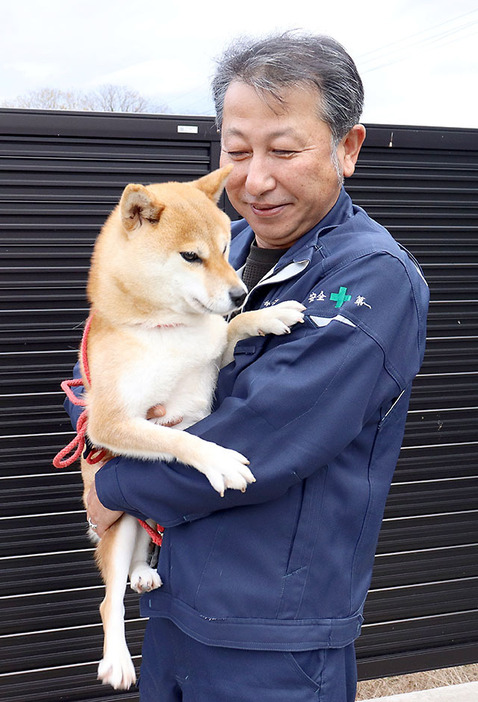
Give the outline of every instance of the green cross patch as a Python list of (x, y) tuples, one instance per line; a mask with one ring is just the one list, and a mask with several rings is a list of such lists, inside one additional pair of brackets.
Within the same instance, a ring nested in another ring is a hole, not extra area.
[(347, 301), (351, 300), (351, 295), (346, 294), (347, 292), (347, 287), (340, 287), (339, 292), (330, 294), (330, 299), (336, 302), (335, 308), (339, 308)]

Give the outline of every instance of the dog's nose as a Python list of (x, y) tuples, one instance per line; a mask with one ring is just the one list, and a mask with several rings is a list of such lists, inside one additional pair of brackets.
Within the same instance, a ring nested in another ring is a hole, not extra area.
[(236, 308), (240, 307), (244, 301), (246, 297), (246, 293), (242, 287), (237, 287), (232, 289), (229, 293), (230, 298), (232, 302)]

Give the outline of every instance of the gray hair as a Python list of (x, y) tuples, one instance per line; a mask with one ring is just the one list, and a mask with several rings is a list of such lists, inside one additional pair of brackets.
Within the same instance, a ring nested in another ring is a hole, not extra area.
[(361, 118), (364, 96), (363, 85), (354, 62), (342, 46), (331, 37), (320, 35), (298, 34), (294, 32), (287, 32), (262, 39), (252, 38), (241, 38), (233, 42), (217, 62), (217, 69), (211, 86), (216, 110), (216, 123), (219, 130), (222, 124), (225, 95), (231, 82), (238, 81), (248, 84), (264, 95), (269, 94), (283, 103), (282, 92), (284, 88), (314, 86), (319, 91), (318, 116), (329, 125), (336, 145)]

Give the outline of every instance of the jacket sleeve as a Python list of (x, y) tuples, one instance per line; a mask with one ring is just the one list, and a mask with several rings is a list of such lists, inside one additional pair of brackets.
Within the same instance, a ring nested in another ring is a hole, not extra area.
[[(418, 337), (417, 306), (401, 264), (389, 262), (388, 266), (382, 263), (381, 272), (367, 289), (367, 300), (377, 301), (376, 322), (365, 310), (354, 309), (352, 300), (339, 314), (329, 305), (326, 318), (319, 303), (309, 305), (305, 324), (296, 326), (289, 336), (256, 338), (240, 342), (236, 348), (236, 360), (220, 373), (217, 391), (219, 405), (213, 413), (188, 430), (204, 439), (235, 449), (248, 457), (256, 480), (244, 493), (229, 490), (222, 499), (199, 472), (179, 463), (147, 462), (122, 458), (113, 459), (97, 473), (96, 484), (100, 500), (106, 507), (152, 518), (164, 526), (173, 526), (205, 516), (214, 511), (268, 501), (279, 497), (293, 485), (325, 466), (356, 438), (368, 423), (374, 432), (380, 420), (417, 372), (421, 361)], [(331, 289), (336, 287), (344, 277), (330, 280)], [(361, 281), (364, 273), (359, 265), (357, 275)], [(307, 305), (313, 294), (302, 301)]]
[[(80, 406), (73, 404), (67, 396), (64, 402), (64, 407), (70, 418), (73, 428), (76, 429), (78, 419), (82, 412), (84, 408)], [(79, 360), (75, 365), (73, 371), (73, 379), (80, 379), (81, 377), (80, 362), (79, 364)], [(79, 399), (84, 391), (84, 386), (78, 386), (70, 389)]]

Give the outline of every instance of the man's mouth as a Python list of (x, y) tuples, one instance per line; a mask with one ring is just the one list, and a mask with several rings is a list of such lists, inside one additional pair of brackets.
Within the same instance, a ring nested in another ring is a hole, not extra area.
[(269, 204), (249, 203), (250, 208), (255, 215), (259, 217), (271, 217), (278, 214), (282, 212), (286, 206), (286, 203), (280, 204)]

